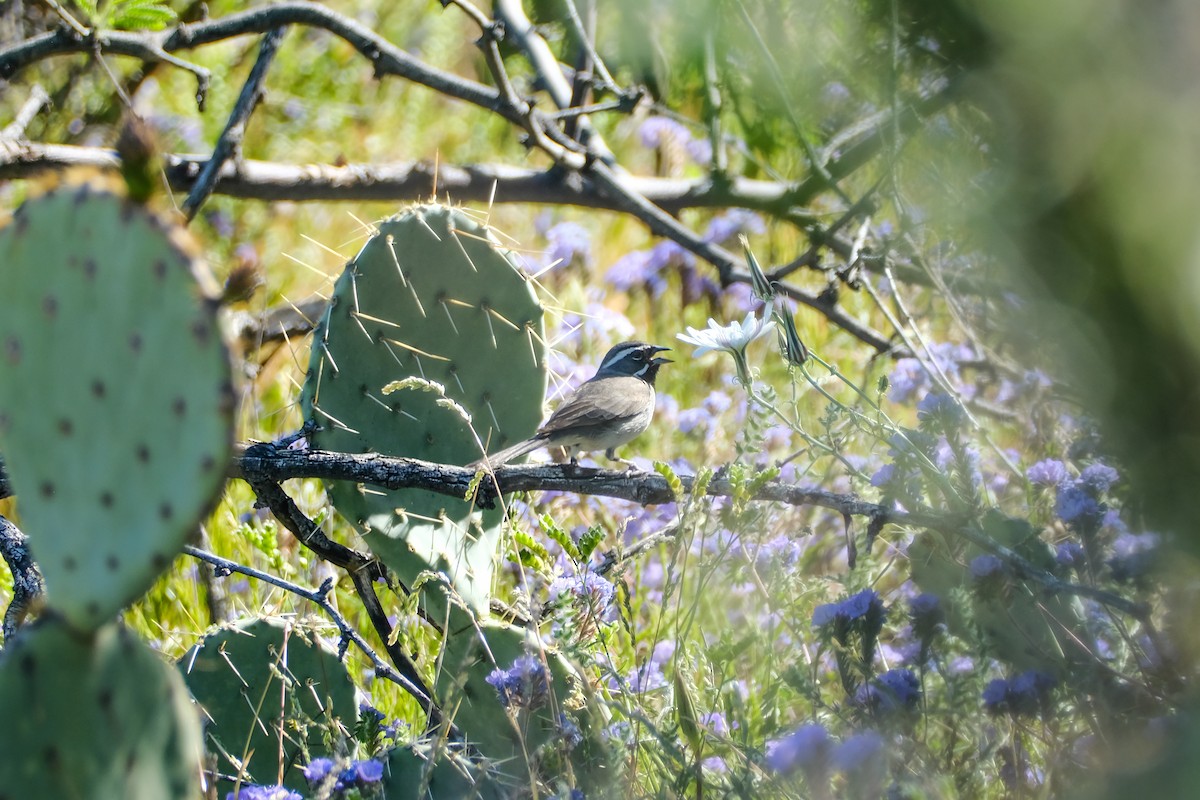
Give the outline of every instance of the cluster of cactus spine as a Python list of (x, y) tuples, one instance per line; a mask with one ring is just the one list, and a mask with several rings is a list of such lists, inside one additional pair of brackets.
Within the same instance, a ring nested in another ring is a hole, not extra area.
[[(245, 783), (274, 784), (281, 777), (284, 785), (297, 789), (306, 785), (299, 768), (309, 759), (333, 754), (327, 743), (347, 739), (357, 716), (354, 685), (337, 653), (323, 644), (314, 633), (292, 622), (263, 617), (209, 634), (180, 659), (179, 664), (191, 692), (205, 712), (205, 738), (211, 751), (230, 762), (218, 764), (221, 774), (241, 774)], [(219, 786), (219, 795), (233, 788)]]
[(0, 661), (0, 749), (0, 795), (91, 798), (193, 798), (200, 792), (200, 722), (178, 673), (114, 620), (120, 609), (143, 593), (170, 564), (222, 487), (231, 446), (233, 397), (228, 357), (217, 320), (214, 285), (181, 229), (103, 186), (65, 184), (23, 204), (0, 235), (0, 445), (34, 556), (45, 578), (47, 614), (8, 641)]
[[(314, 447), (343, 452), (374, 452), (460, 465), (532, 434), (542, 419), (547, 377), (544, 361), (543, 311), (530, 284), (489, 230), (462, 210), (424, 204), (377, 224), (378, 230), (344, 270), (314, 336), (308, 375), (301, 397), (306, 419), (320, 428), (312, 437)], [(372, 551), (407, 587), (421, 586), (421, 604), (427, 616), (445, 630), (444, 648), (434, 689), (440, 707), (455, 709), (454, 722), (480, 751), (506, 765), (506, 773), (521, 774), (526, 755), (556, 738), (557, 711), (553, 705), (525, 715), (518, 727), (485, 679), (493, 669), (508, 667), (515, 658), (538, 647), (521, 628), (485, 620), (502, 521), (498, 511), (483, 512), (467, 501), (418, 490), (385, 491), (342, 483), (329, 485), (330, 498), (341, 515), (359, 527)], [(554, 695), (560, 703), (569, 694), (569, 668), (558, 656), (547, 655)], [(445, 576), (445, 580), (427, 580), (430, 573)]]
[[(461, 210), (426, 204), (384, 221), (336, 282), (329, 306), (315, 333), (302, 401), (306, 418), (320, 428), (312, 437), (313, 446), (344, 453), (375, 452), (445, 463), (465, 464), (482, 456), (481, 444), (493, 449), (531, 435), (541, 420), (546, 385), (542, 309), (529, 283), (486, 227)], [(498, 537), (499, 512), (483, 514), (469, 502), (420, 490), (381, 491), (338, 482), (329, 487), (330, 497), (341, 515), (364, 530), (369, 548), (409, 587), (427, 570), (447, 575), (457, 595), (477, 610), (486, 610)], [(439, 392), (405, 390), (384, 394), (384, 388), (409, 376), (436, 384), (457, 407), (445, 403)], [(448, 607), (437, 591), (422, 594), (428, 614), (435, 619), (444, 619)]]

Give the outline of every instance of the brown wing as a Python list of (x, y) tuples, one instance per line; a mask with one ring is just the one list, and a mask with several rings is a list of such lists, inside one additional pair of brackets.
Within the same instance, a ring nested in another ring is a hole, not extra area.
[(651, 389), (643, 380), (631, 377), (610, 377), (597, 382), (584, 382), (572, 396), (562, 403), (538, 432), (539, 437), (567, 428), (587, 428), (637, 416), (643, 412)]

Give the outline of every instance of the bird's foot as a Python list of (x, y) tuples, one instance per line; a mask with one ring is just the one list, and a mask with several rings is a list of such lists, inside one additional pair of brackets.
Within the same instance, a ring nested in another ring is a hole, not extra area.
[(604, 453), (609, 460), (621, 464), (624, 472), (633, 472), (640, 471), (640, 468), (633, 462), (620, 457), (616, 454), (615, 449), (609, 449)]

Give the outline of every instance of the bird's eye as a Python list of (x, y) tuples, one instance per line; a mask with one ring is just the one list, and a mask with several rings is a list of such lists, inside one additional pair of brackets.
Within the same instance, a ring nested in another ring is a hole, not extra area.
[(633, 359), (637, 361), (641, 361), (645, 360), (645, 353), (641, 351), (637, 351), (632, 354)]

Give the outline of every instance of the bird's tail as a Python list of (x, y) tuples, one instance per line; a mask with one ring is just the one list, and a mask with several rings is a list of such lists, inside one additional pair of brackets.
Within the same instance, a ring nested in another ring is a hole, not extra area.
[(489, 466), (493, 468), (499, 467), (536, 449), (544, 444), (543, 440), (536, 438), (531, 438), (467, 465), (468, 467), (477, 469)]

